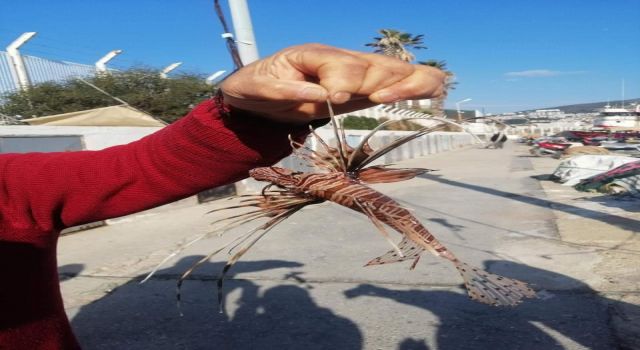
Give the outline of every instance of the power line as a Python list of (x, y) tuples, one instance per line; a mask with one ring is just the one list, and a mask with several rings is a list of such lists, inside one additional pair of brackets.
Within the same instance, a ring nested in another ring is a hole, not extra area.
[(50, 41), (55, 43), (62, 44), (66, 47), (70, 46), (83, 51), (88, 52), (100, 52), (104, 51), (104, 48), (93, 46), (80, 45), (76, 42), (71, 42), (48, 36), (49, 35), (42, 35), (38, 34), (38, 40), (43, 39), (46, 41)]
[(97, 50), (88, 51), (88, 50), (77, 49), (73, 47), (63, 47), (55, 46), (44, 44), (41, 43), (36, 41), (37, 42), (29, 43), (29, 44), (27, 48), (32, 47), (37, 47), (54, 50), (54, 51), (67, 52), (85, 55), (97, 56), (96, 55)]

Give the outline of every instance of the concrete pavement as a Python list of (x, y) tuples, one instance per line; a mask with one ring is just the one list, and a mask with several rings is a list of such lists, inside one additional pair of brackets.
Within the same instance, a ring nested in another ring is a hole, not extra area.
[[(225, 314), (217, 311), (215, 281), (227, 256), (221, 255), (205, 265), (183, 286), (182, 318), (175, 305), (175, 281), (196, 260), (220, 246), (225, 238), (207, 240), (196, 244), (141, 286), (138, 281), (180, 243), (206, 230), (209, 222), (228, 214), (204, 215), (207, 211), (230, 203), (226, 201), (154, 211), (120, 219), (111, 225), (60, 238), (59, 259), (64, 299), (76, 333), (86, 349), (493, 349), (618, 349), (622, 344), (634, 349), (633, 317), (638, 314), (638, 277), (634, 275), (638, 254), (638, 211), (627, 204), (615, 207), (607, 201), (535, 178), (550, 173), (557, 160), (529, 157), (526, 148), (510, 143), (504, 150), (467, 148), (403, 162), (399, 165), (440, 169), (420, 178), (401, 183), (380, 185), (376, 187), (413, 210), (415, 215), (462, 259), (496, 273), (530, 282), (541, 296), (514, 308), (499, 309), (472, 302), (465, 295), (459, 275), (447, 261), (425, 255), (415, 271), (408, 271), (409, 263), (362, 268), (363, 264), (390, 248), (366, 217), (329, 203), (306, 208), (270, 232), (234, 268), (225, 288)], [(581, 236), (585, 226), (592, 228), (589, 236)], [(612, 233), (602, 237), (602, 230)]]

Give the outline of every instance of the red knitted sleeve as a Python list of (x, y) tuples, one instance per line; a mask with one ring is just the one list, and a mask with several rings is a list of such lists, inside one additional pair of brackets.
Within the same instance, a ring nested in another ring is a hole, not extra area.
[[(209, 100), (196, 107), (189, 115), (151, 135), (132, 143), (96, 151), (53, 153), (12, 154), (0, 156), (0, 224), (18, 229), (37, 228), (44, 231), (57, 230), (70, 226), (129, 214), (180, 199), (205, 189), (239, 180), (247, 176), (247, 171), (254, 167), (269, 165), (286, 156), (291, 150), (286, 136), (291, 133), (300, 138), (307, 134), (305, 128), (275, 123), (238, 112), (227, 115), (219, 103)], [(3, 237), (0, 228), (0, 239), (11, 237)]]

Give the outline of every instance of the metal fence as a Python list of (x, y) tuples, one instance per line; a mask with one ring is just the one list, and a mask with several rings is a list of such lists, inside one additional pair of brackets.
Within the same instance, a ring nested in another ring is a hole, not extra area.
[[(50, 81), (64, 81), (72, 78), (90, 76), (95, 74), (96, 70), (95, 66), (62, 61), (59, 61), (26, 55), (22, 55), (25, 67), (31, 84), (37, 84)], [(18, 90), (18, 83), (12, 73), (10, 59), (6, 51), (0, 51), (0, 95)]]
[(4, 93), (12, 91), (16, 89), (16, 82), (11, 72), (10, 61), (9, 57), (6, 52), (0, 50), (0, 96)]

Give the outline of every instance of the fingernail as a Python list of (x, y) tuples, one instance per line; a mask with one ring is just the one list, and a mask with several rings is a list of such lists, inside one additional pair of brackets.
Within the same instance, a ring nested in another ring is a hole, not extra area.
[(305, 87), (304, 89), (300, 91), (299, 96), (301, 99), (311, 101), (319, 101), (325, 99), (326, 94), (324, 90), (317, 88), (309, 87)]
[(387, 91), (382, 91), (377, 93), (377, 96), (379, 100), (383, 103), (388, 103), (395, 102), (400, 100), (400, 98), (397, 94)]
[(338, 103), (338, 104), (346, 102), (351, 98), (351, 94), (350, 94), (346, 92), (337, 92), (333, 94), (332, 101), (334, 103)]

